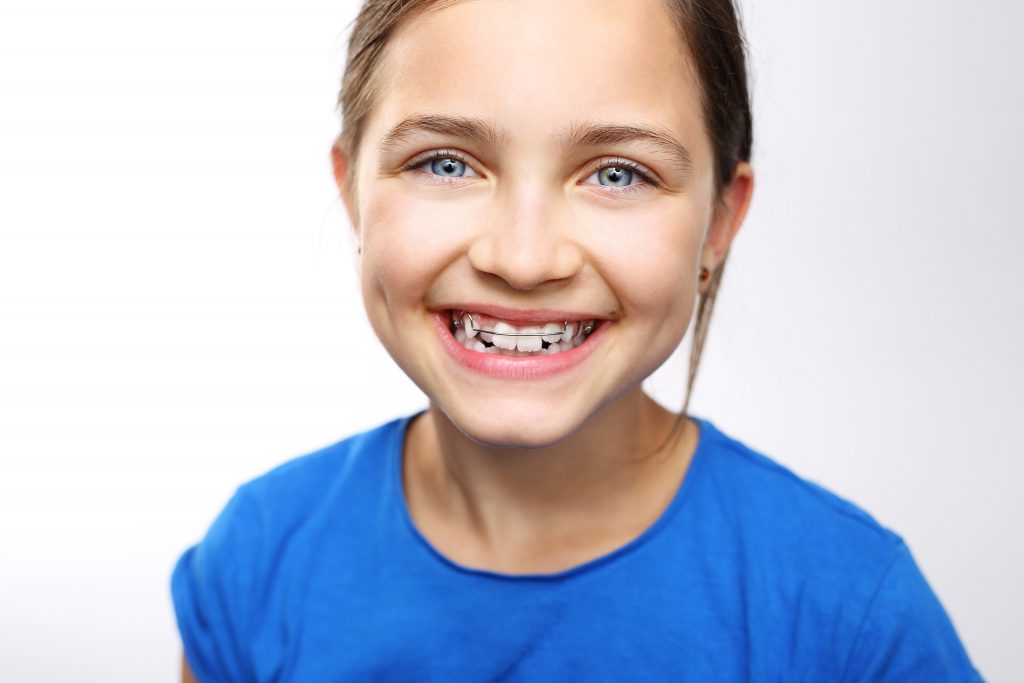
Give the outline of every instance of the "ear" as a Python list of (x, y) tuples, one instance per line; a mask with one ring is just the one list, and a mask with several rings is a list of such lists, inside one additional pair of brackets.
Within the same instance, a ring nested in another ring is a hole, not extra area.
[[(744, 220), (752, 198), (754, 184), (753, 167), (747, 162), (740, 162), (736, 165), (731, 181), (723, 188), (715, 206), (708, 232), (702, 249), (699, 267), (704, 267), (713, 273), (724, 261), (733, 240)], [(699, 286), (701, 294), (707, 289), (707, 281)]]
[(331, 158), (334, 178), (352, 227), (358, 240), (359, 234), (359, 226), (358, 213), (354, 196), (354, 188), (349, 186), (349, 175), (351, 160), (341, 147), (337, 140), (331, 148)]

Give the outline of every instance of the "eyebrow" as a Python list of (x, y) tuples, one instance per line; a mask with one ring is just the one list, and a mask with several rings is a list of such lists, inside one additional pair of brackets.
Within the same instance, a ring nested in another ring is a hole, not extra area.
[(464, 117), (443, 115), (417, 115), (405, 119), (391, 128), (384, 136), (379, 144), (379, 151), (384, 152), (389, 151), (420, 131), (425, 131), (462, 138), (481, 144), (497, 147), (507, 141), (509, 135), (484, 120)]
[(603, 124), (591, 122), (582, 122), (573, 127), (567, 135), (562, 136), (564, 148), (589, 147), (629, 142), (640, 142), (650, 144), (661, 152), (667, 161), (675, 163), (678, 171), (688, 173), (692, 171), (692, 158), (687, 148), (666, 130), (643, 125)]
[[(666, 130), (644, 125), (608, 124), (584, 121), (573, 125), (566, 134), (556, 135), (554, 139), (560, 139), (563, 150), (578, 147), (591, 147), (628, 142), (638, 142), (650, 144), (661, 152), (667, 161), (674, 163), (677, 171), (688, 173), (692, 170), (692, 158), (687, 148)], [(432, 114), (411, 116), (392, 127), (383, 137), (378, 147), (382, 153), (389, 151), (417, 133), (423, 131), (458, 137), (486, 146), (499, 147), (511, 139), (509, 133), (482, 119), (457, 116)]]

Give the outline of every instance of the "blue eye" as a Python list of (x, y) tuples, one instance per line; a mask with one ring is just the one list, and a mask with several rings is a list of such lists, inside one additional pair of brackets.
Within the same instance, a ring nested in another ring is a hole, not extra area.
[(430, 164), (430, 170), (437, 175), (445, 177), (460, 177), (465, 173), (467, 166), (463, 161), (452, 158), (434, 158)]
[[(625, 194), (643, 192), (661, 186), (652, 174), (641, 169), (640, 165), (627, 159), (615, 157), (600, 160), (592, 168), (591, 174), (584, 180), (585, 184), (596, 176), (598, 185), (605, 187), (613, 194)], [(463, 177), (481, 177), (466, 161), (464, 156), (458, 151), (450, 149), (438, 149), (420, 155), (403, 166), (403, 170), (415, 171), (429, 182), (441, 184), (454, 183)]]
[(633, 176), (633, 172), (627, 168), (616, 166), (609, 166), (602, 169), (597, 173), (599, 180), (608, 180), (610, 185), (614, 187), (622, 187), (630, 185)]
[(441, 149), (431, 151), (417, 157), (403, 166), (403, 170), (415, 171), (429, 182), (445, 184), (452, 183), (464, 177), (480, 177), (466, 161), (462, 154), (454, 150)]
[(639, 164), (622, 158), (613, 158), (599, 161), (586, 181), (596, 177), (598, 185), (608, 188), (613, 194), (621, 194), (643, 192), (659, 185), (652, 175), (640, 169)]

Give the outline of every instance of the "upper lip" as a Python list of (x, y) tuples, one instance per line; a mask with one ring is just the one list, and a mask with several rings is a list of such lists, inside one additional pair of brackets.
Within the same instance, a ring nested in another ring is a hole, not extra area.
[(528, 324), (532, 323), (561, 322), (576, 322), (588, 320), (602, 320), (604, 316), (586, 312), (571, 311), (549, 308), (527, 309), (521, 309), (481, 303), (458, 303), (445, 306), (446, 310), (478, 313), (509, 322)]

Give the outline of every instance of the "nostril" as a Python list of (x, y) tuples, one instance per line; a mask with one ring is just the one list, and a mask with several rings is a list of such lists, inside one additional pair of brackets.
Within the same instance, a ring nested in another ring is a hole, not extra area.
[(557, 230), (542, 229), (535, 225), (528, 229), (493, 229), (469, 246), (467, 254), (470, 263), (477, 272), (500, 280), (501, 285), (520, 291), (532, 290), (545, 283), (564, 281), (578, 274), (583, 267), (584, 257), (578, 247)]

